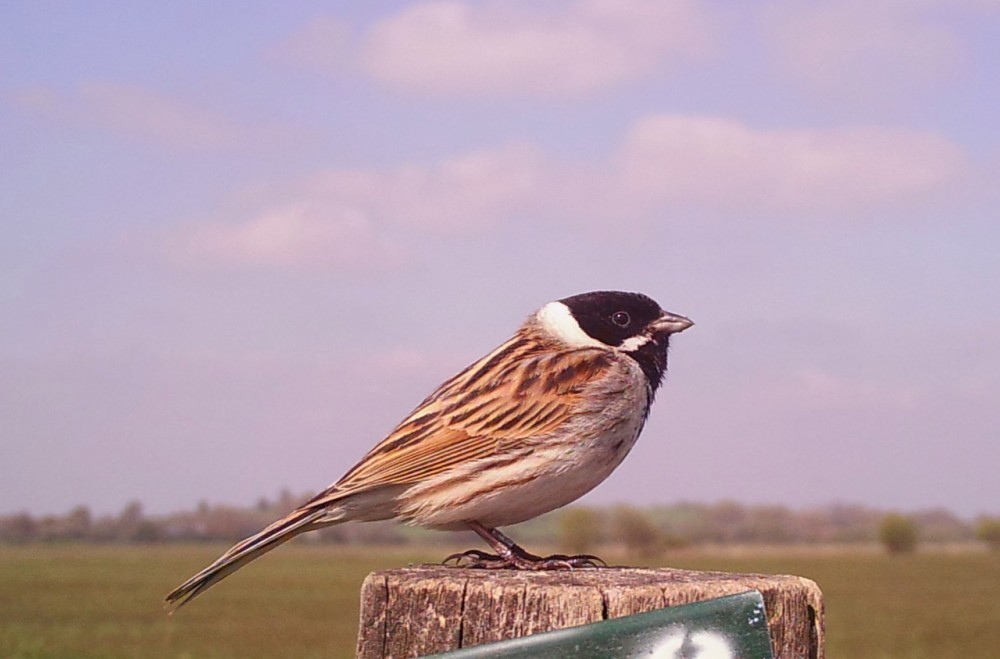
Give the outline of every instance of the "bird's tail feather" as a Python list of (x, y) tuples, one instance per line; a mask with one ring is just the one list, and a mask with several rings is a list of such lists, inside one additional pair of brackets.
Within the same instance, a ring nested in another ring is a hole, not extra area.
[(331, 519), (329, 510), (303, 507), (270, 525), (258, 533), (236, 544), (215, 561), (169, 593), (165, 598), (167, 605), (173, 612), (218, 582), (260, 556), (304, 532), (338, 523), (341, 520)]

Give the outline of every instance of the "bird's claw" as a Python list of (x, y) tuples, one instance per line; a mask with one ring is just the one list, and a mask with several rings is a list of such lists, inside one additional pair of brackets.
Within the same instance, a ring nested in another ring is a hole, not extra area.
[(472, 549), (463, 552), (452, 554), (445, 558), (442, 564), (449, 567), (472, 569), (507, 569), (531, 571), (560, 570), (568, 570), (584, 568), (596, 568), (607, 567), (606, 562), (594, 555), (579, 555), (571, 556), (559, 554), (542, 557), (526, 553), (522, 556), (513, 553), (507, 557)]
[[(601, 568), (608, 567), (607, 563), (599, 557), (590, 554), (570, 555), (557, 554), (548, 556), (541, 560), (543, 563), (552, 562), (557, 562), (563, 564), (570, 569), (575, 568)], [(541, 569), (551, 569), (542, 567)]]
[(463, 552), (454, 553), (448, 556), (442, 561), (442, 565), (450, 567), (465, 568), (485, 568), (486, 564), (490, 564), (504, 561), (500, 556), (474, 549), (471, 549)]

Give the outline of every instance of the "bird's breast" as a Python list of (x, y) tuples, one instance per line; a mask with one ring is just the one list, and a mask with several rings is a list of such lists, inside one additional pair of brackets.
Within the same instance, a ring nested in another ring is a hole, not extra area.
[(643, 373), (629, 362), (598, 382), (592, 391), (588, 391), (571, 418), (556, 431), (527, 443), (457, 467), (412, 487), (403, 494), (400, 516), (417, 525), (443, 529), (464, 529), (466, 521), (476, 521), (488, 527), (504, 526), (525, 521), (565, 505), (584, 495), (608, 477), (634, 446), (646, 419), (650, 398)]

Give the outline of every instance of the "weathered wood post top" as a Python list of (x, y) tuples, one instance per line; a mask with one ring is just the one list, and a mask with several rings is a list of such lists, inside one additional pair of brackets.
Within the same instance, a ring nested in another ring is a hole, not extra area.
[(357, 656), (366, 659), (414, 657), (528, 635), (753, 590), (763, 593), (774, 656), (781, 659), (824, 658), (823, 597), (817, 585), (811, 580), (795, 576), (707, 572), (660, 568), (610, 568), (531, 572), (507, 570), (462, 569), (438, 566), (423, 566), (370, 573), (363, 584)]

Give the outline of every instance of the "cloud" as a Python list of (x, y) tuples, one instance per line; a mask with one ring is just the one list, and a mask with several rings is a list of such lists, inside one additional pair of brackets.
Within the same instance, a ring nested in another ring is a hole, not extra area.
[(529, 208), (544, 194), (545, 182), (554, 166), (536, 146), (523, 144), (511, 144), (454, 155), (429, 163), (411, 163), (388, 168), (355, 170), (335, 169), (315, 175), (307, 183), (308, 194), (334, 203), (366, 208), (379, 219), (393, 224), (447, 232), (473, 230), (492, 225)]
[(780, 0), (769, 4), (762, 13), (762, 31), (779, 68), (801, 88), (823, 100), (849, 105), (893, 102), (930, 90), (953, 75), (965, 57), (964, 48), (956, 35), (943, 25), (937, 13), (926, 11), (928, 3), (881, 0), (873, 2), (857, 0), (803, 3)]
[(402, 236), (408, 233), (463, 233), (479, 231), (499, 223), (536, 204), (543, 196), (543, 182), (551, 169), (537, 148), (524, 145), (511, 145), (452, 156), (428, 163), (412, 163), (384, 168), (332, 169), (316, 173), (284, 188), (273, 187), (260, 191), (257, 197), (269, 200), (258, 205), (243, 203), (241, 209), (225, 211), (226, 218), (188, 222), (162, 238), (162, 248), (174, 263), (228, 267), (319, 267), (351, 270), (399, 266), (407, 261)]
[(90, 125), (123, 137), (174, 149), (205, 150), (273, 144), (294, 137), (289, 129), (270, 122), (248, 122), (239, 120), (203, 104), (137, 86), (90, 80), (69, 91), (43, 87), (25, 88), (14, 93), (13, 100), (24, 111), (59, 122)]
[(390, 267), (398, 264), (402, 257), (402, 250), (377, 235), (369, 218), (361, 210), (322, 208), (302, 202), (265, 209), (243, 222), (210, 222), (185, 225), (168, 236), (164, 245), (167, 254), (173, 261), (189, 265), (232, 267), (320, 267), (333, 269), (368, 270)]
[[(700, 0), (639, 0), (625, 4), (611, 0), (579, 0), (541, 5), (528, 2), (463, 2), (456, 0), (440, 0), (414, 5), (382, 19), (357, 35), (357, 51), (352, 65), (388, 86), (435, 94), (480, 96), (529, 95), (536, 97), (571, 97), (585, 95), (639, 77), (701, 61), (717, 50), (716, 20)], [(336, 70), (345, 63), (347, 34), (340, 21), (325, 17), (316, 19), (278, 48), (284, 60), (311, 66), (321, 65)]]
[(665, 114), (641, 118), (623, 135), (619, 149), (589, 163), (570, 160), (523, 142), (452, 155), (435, 161), (369, 169), (334, 169), (312, 176), (295, 192), (323, 207), (361, 209), (383, 228), (401, 227), (437, 233), (479, 232), (527, 217), (549, 221), (606, 226), (609, 221), (642, 221), (663, 216), (664, 209), (682, 208), (718, 216), (769, 216), (793, 214), (800, 219), (815, 220), (907, 206), (936, 195), (967, 172), (965, 157), (959, 146), (935, 134), (884, 127), (851, 126), (825, 129), (761, 129), (731, 118)]
[(317, 266), (355, 269), (377, 264), (399, 266), (407, 261), (405, 244), (413, 237), (486, 233), (522, 219), (595, 228), (605, 236), (609, 223), (658, 221), (679, 214), (720, 219), (756, 217), (774, 221), (822, 221), (902, 208), (940, 193), (967, 170), (964, 155), (956, 145), (934, 134), (875, 127), (847, 127), (827, 129), (762, 129), (720, 116), (654, 115), (641, 119), (623, 137), (621, 147), (599, 162), (584, 164), (556, 157), (531, 144), (518, 143), (452, 155), (437, 160), (376, 168), (335, 168), (318, 172), (288, 186), (264, 189), (256, 196), (268, 200), (228, 214), (229, 220), (190, 223), (167, 243), (173, 259), (237, 267)]
[(892, 383), (857, 377), (847, 377), (817, 369), (808, 368), (781, 374), (781, 378), (762, 385), (756, 397), (784, 406), (791, 403), (797, 407), (830, 409), (859, 408), (881, 410), (913, 410), (925, 398), (913, 385)]
[(812, 217), (904, 203), (908, 197), (930, 194), (960, 175), (965, 167), (962, 151), (952, 142), (933, 134), (891, 128), (849, 127), (826, 129), (761, 129), (727, 118), (706, 116), (660, 115), (641, 119), (631, 130), (619, 155), (623, 185), (631, 197), (650, 203), (671, 203), (726, 212), (792, 212)]
[(265, 58), (306, 68), (313, 68), (323, 70), (336, 70), (345, 68), (350, 61), (352, 41), (352, 30), (348, 24), (336, 18), (328, 16), (320, 16), (310, 21), (294, 35), (265, 52)]

